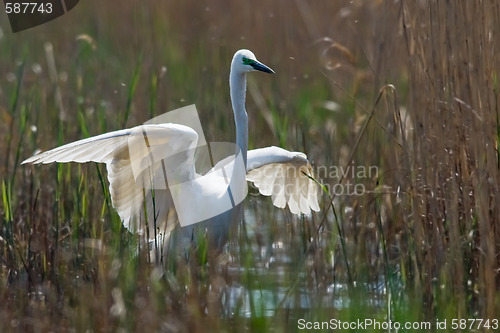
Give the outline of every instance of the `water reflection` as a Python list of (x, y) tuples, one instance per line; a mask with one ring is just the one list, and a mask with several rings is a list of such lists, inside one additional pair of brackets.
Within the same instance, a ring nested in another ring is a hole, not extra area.
[[(281, 310), (307, 311), (313, 309), (320, 309), (334, 313), (340, 310), (347, 309), (353, 305), (353, 292), (362, 296), (363, 305), (379, 309), (386, 307), (387, 301), (385, 280), (382, 275), (374, 279), (369, 283), (349, 283), (340, 259), (334, 257), (340, 255), (338, 249), (331, 249), (332, 236), (327, 234), (315, 239), (314, 250), (307, 252), (311, 239), (305, 237), (302, 230), (311, 221), (288, 216), (288, 220), (284, 218), (285, 214), (276, 214), (265, 220), (255, 214), (263, 209), (252, 209), (247, 207), (245, 214), (245, 224), (239, 241), (228, 245), (227, 252), (234, 256), (242, 256), (241, 258), (233, 257), (230, 264), (224, 268), (230, 282), (221, 291), (222, 312), (225, 317), (273, 317)], [(296, 229), (294, 233), (278, 231), (284, 229)], [(326, 248), (331, 252), (325, 255)]]

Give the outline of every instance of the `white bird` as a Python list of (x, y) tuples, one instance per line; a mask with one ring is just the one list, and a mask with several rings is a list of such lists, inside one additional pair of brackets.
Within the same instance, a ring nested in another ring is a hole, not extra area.
[[(223, 196), (228, 193), (228, 181), (220, 173), (217, 165), (204, 178), (195, 171), (195, 150), (198, 140), (198, 133), (188, 126), (171, 123), (141, 125), (130, 129), (119, 130), (70, 143), (28, 158), (22, 164), (32, 163), (37, 164), (76, 162), (83, 163), (92, 161), (106, 164), (112, 202), (125, 227), (134, 232), (139, 232), (145, 239), (158, 246), (158, 241), (164, 242), (172, 238), (172, 231), (181, 237), (183, 242), (193, 238), (193, 229), (208, 233), (210, 241), (220, 247), (225, 243), (230, 229), (241, 217), (241, 205), (237, 204), (233, 208), (203, 222), (179, 228), (170, 183), (189, 183), (191, 192), (188, 198), (190, 209), (182, 216), (189, 218), (189, 213), (208, 207), (215, 209), (222, 207)], [(248, 151), (248, 116), (245, 108), (246, 86), (246, 73), (253, 71), (275, 73), (272, 69), (258, 61), (250, 50), (238, 50), (232, 58), (230, 76), (230, 93), (236, 127), (236, 144), (239, 148), (244, 167), (243, 174), (233, 173), (234, 181), (244, 184), (244, 195), (247, 191), (246, 180), (253, 182), (263, 196), (272, 196), (273, 205), (280, 208), (287, 206), (295, 214), (319, 211), (318, 198), (319, 186), (306, 175), (312, 176), (312, 168), (305, 154), (276, 147), (268, 147)], [(231, 171), (237, 160), (233, 160), (228, 164)], [(148, 149), (142, 148), (146, 136)], [(167, 243), (159, 245), (162, 249)]]

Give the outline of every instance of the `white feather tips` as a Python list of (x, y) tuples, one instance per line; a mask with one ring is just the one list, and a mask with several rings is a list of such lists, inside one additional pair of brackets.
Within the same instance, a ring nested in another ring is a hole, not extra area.
[(250, 170), (247, 174), (247, 180), (253, 182), (261, 194), (267, 196), (271, 196), (274, 206), (284, 209), (287, 205), (293, 214), (310, 214), (311, 210), (316, 211), (320, 210), (318, 202), (318, 194), (319, 186), (311, 179), (308, 176), (312, 177), (312, 168), (304, 154), (285, 151), (289, 154), (286, 162), (283, 160), (283, 154), (279, 155), (280, 162), (269, 163)]

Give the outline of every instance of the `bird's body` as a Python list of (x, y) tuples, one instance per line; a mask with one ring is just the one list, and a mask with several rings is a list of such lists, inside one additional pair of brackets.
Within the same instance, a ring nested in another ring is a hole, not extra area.
[[(126, 228), (141, 235), (157, 248), (164, 249), (174, 228), (175, 241), (185, 246), (200, 230), (207, 233), (210, 244), (219, 248), (225, 243), (231, 226), (241, 219), (242, 207), (239, 198), (246, 196), (246, 180), (253, 181), (263, 195), (272, 195), (275, 206), (282, 208), (288, 205), (292, 213), (307, 213), (319, 210), (317, 195), (319, 187), (306, 175), (311, 175), (311, 167), (304, 154), (285, 150), (277, 147), (269, 147), (248, 151), (248, 116), (245, 109), (246, 73), (256, 70), (274, 74), (271, 69), (257, 61), (253, 53), (247, 50), (240, 50), (235, 53), (231, 65), (230, 92), (237, 132), (236, 138), (236, 158), (220, 161), (205, 175), (199, 175), (195, 169), (195, 152), (199, 138), (197, 132), (188, 126), (173, 123), (147, 124), (128, 129), (115, 131), (74, 142), (39, 154), (25, 160), (22, 164), (31, 163), (74, 162), (83, 163), (92, 161), (106, 164), (112, 202)], [(188, 225), (177, 229), (179, 219)], [(190, 209), (178, 209), (187, 202)], [(147, 137), (147, 147), (143, 146)], [(227, 209), (229, 200), (232, 205)]]

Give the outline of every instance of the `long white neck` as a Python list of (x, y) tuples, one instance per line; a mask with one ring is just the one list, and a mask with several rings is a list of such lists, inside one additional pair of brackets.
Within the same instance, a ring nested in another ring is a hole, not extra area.
[(231, 69), (230, 78), (230, 93), (236, 127), (236, 144), (240, 147), (244, 162), (246, 167), (247, 163), (248, 137), (248, 116), (245, 108), (246, 88), (246, 73), (237, 72)]

